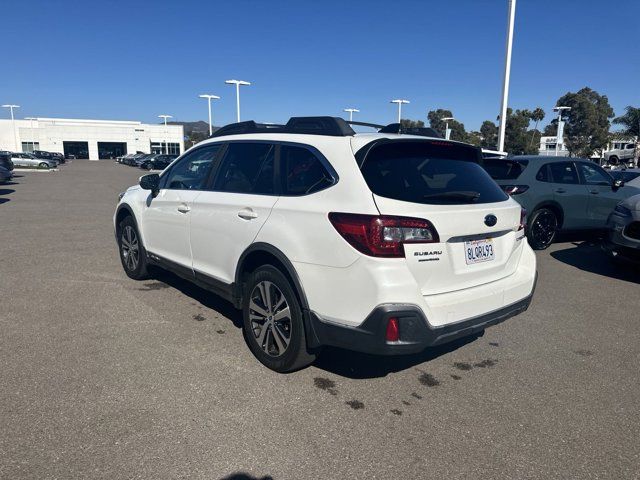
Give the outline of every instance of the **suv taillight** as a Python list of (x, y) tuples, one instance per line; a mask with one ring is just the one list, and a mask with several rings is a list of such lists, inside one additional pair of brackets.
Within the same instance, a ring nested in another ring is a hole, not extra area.
[(520, 222), (518, 230), (518, 231), (523, 230), (526, 228), (526, 221), (527, 213), (526, 209), (522, 208), (521, 207)]
[(529, 185), (504, 185), (506, 186), (502, 186), (503, 191), (508, 194), (511, 195), (516, 195), (521, 194), (525, 192), (529, 189)]
[(334, 227), (347, 242), (363, 254), (376, 257), (404, 257), (404, 251), (403, 244), (410, 243), (436, 243), (440, 241), (438, 235), (432, 224), (427, 220), (416, 218), (381, 215), (368, 215), (333, 212), (329, 214), (329, 219)]

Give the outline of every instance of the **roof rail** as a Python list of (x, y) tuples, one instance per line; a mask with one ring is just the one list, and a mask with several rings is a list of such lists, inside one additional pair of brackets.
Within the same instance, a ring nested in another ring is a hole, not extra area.
[(337, 117), (320, 116), (316, 117), (294, 117), (290, 118), (286, 125), (257, 123), (254, 121), (247, 121), (230, 124), (220, 128), (213, 133), (209, 138), (231, 135), (254, 133), (290, 133), (335, 136), (351, 136), (356, 133), (347, 123), (344, 119)]
[(229, 124), (222, 127), (213, 132), (210, 138), (230, 135), (234, 135), (250, 133), (258, 133), (277, 132), (284, 128), (284, 125), (272, 124), (265, 124), (257, 123), (254, 121), (246, 121)]
[(351, 136), (356, 133), (348, 124), (345, 120), (339, 117), (321, 116), (317, 117), (292, 117), (285, 126), (286, 133), (314, 134), (318, 135), (341, 136)]
[(393, 123), (386, 126), (379, 130), (380, 133), (391, 133), (404, 134), (429, 137), (443, 138), (441, 134), (434, 129), (430, 127), (404, 127), (399, 123)]

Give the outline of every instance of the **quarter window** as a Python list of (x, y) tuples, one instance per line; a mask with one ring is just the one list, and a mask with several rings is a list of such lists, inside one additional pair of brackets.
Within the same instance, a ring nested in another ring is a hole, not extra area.
[(282, 145), (280, 152), (280, 166), (282, 178), (282, 185), (283, 195), (294, 196), (310, 194), (316, 192), (334, 184), (335, 180), (315, 154), (310, 150), (305, 148), (287, 145)]
[(162, 177), (161, 188), (171, 189), (202, 190), (204, 187), (210, 170), (220, 148), (220, 144), (203, 146), (187, 154), (182, 158)]
[(549, 182), (548, 165), (545, 165), (541, 167), (536, 176), (536, 180), (543, 182)]
[(269, 195), (274, 193), (274, 145), (265, 143), (229, 143), (214, 184), (213, 190), (222, 192)]
[(565, 184), (579, 184), (579, 180), (577, 170), (572, 162), (561, 162), (557, 163), (548, 164), (550, 169), (552, 178), (554, 183)]

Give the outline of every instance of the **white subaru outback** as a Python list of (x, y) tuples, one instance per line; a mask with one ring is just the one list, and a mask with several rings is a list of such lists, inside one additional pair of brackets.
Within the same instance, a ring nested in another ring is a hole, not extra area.
[(528, 309), (536, 282), (536, 258), (525, 238), (525, 212), (484, 172), (479, 148), (438, 138), (404, 134), (397, 123), (370, 134), (356, 134), (345, 120), (331, 117), (296, 117), (284, 125), (264, 125), (248, 122), (228, 125), (178, 158), (163, 173), (141, 176), (140, 183), (122, 194), (113, 219), (124, 272), (133, 279), (147, 278), (149, 265), (161, 266), (229, 300), (242, 311), (245, 338), (254, 355), (269, 368), (283, 373), (311, 364), (322, 346), (329, 345), (377, 354), (409, 354), (477, 332)]

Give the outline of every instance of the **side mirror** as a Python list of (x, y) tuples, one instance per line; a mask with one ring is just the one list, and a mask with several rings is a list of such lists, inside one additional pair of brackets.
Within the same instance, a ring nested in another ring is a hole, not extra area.
[(624, 186), (624, 182), (622, 179), (618, 179), (614, 181), (612, 185), (613, 190), (616, 190)]
[(139, 183), (140, 187), (145, 190), (150, 190), (154, 197), (158, 194), (159, 188), (160, 176), (156, 173), (140, 176)]

